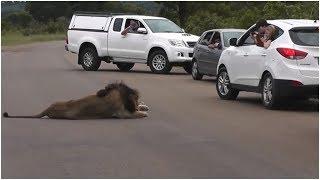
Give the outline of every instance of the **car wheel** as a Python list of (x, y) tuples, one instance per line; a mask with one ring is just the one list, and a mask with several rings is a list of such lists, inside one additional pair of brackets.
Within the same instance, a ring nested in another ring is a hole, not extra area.
[(99, 69), (101, 62), (101, 60), (99, 60), (97, 52), (95, 48), (91, 47), (87, 47), (81, 51), (79, 55), (80, 55), (81, 63), (82, 67), (87, 71), (95, 71)]
[(203, 75), (199, 73), (198, 66), (198, 65), (197, 61), (193, 61), (192, 68), (192, 73), (191, 73), (194, 80), (201, 80), (203, 77)]
[(152, 53), (149, 58), (149, 65), (152, 72), (157, 73), (169, 73), (171, 71), (172, 67), (172, 66), (169, 62), (166, 53), (162, 50), (157, 50)]
[(239, 93), (239, 90), (232, 88), (230, 82), (229, 76), (227, 71), (224, 67), (219, 70), (217, 78), (216, 87), (217, 92), (220, 98), (226, 100), (232, 100), (236, 99)]
[(134, 64), (135, 63), (116, 63), (116, 65), (119, 69), (121, 71), (129, 71), (133, 68)]
[(274, 81), (272, 75), (268, 73), (263, 78), (261, 86), (261, 94), (263, 105), (268, 109), (273, 109), (277, 108), (280, 104), (280, 101), (281, 99), (277, 92), (276, 85), (275, 87)]
[(192, 62), (189, 62), (185, 64), (184, 63), (183, 67), (185, 71), (189, 74), (193, 73), (192, 72), (192, 68), (193, 64)]

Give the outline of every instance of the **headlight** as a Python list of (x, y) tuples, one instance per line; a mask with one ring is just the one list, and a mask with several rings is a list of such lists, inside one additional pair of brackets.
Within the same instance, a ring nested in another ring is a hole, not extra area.
[(184, 42), (185, 41), (180, 40), (173, 39), (169, 40), (169, 42), (172, 46), (176, 46), (185, 47), (186, 46)]

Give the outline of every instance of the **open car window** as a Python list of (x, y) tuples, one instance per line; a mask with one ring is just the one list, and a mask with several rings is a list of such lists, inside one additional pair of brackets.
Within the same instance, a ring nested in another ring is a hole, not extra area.
[(209, 45), (213, 34), (213, 32), (211, 31), (209, 32), (207, 32), (200, 41), (200, 44), (208, 46), (206, 45)]
[[(130, 21), (133, 20), (138, 24), (138, 28), (145, 28), (145, 27), (139, 20), (133, 19), (126, 19), (125, 25), (125, 29), (126, 28), (130, 26)], [(127, 33), (136, 33), (138, 32), (134, 32), (130, 31)]]
[[(250, 35), (251, 32), (257, 31), (258, 28), (255, 25), (253, 26), (239, 39), (238, 44), (240, 46), (242, 46), (255, 45), (254, 41)], [(285, 32), (280, 28), (279, 27), (272, 24), (269, 24), (275, 26), (276, 30), (273, 41), (277, 39), (279, 37)]]
[(209, 31), (211, 32), (207, 32), (200, 41), (200, 44), (207, 46), (209, 45), (213, 34), (213, 31)]
[(217, 31), (216, 33), (215, 31), (211, 40), (210, 43), (214, 43), (215, 40), (219, 40), (220, 43), (221, 41), (221, 37), (220, 32)]

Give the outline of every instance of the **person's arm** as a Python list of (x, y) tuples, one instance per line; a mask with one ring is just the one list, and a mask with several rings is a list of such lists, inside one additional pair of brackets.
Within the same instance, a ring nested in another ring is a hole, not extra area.
[(125, 35), (124, 36), (130, 31), (131, 27), (132, 26), (129, 26), (121, 32), (121, 35)]
[(264, 44), (259, 36), (256, 36), (255, 41), (256, 45), (260, 47), (264, 47)]
[(209, 48), (213, 49), (214, 47), (214, 45), (213, 44), (209, 44), (208, 47)]

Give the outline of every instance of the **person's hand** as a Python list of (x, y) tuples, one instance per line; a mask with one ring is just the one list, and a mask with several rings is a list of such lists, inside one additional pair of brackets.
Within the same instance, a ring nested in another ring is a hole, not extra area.
[(209, 48), (213, 49), (214, 47), (214, 45), (213, 44), (209, 44), (208, 47)]

